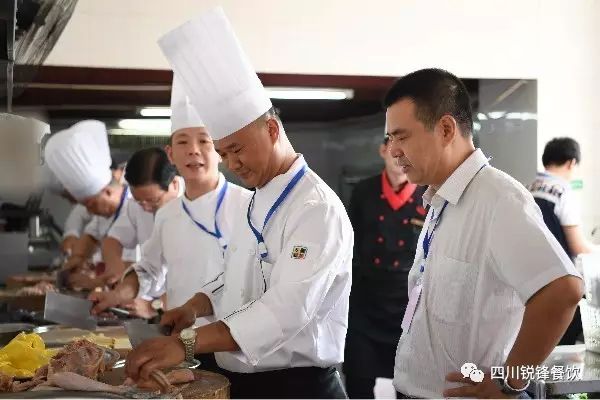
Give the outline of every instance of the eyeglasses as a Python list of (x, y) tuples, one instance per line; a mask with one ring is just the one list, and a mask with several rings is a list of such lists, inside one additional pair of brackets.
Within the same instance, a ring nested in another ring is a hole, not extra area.
[(145, 206), (146, 205), (151, 207), (155, 207), (159, 205), (164, 197), (166, 193), (167, 192), (163, 192), (161, 195), (153, 199), (143, 200), (137, 200), (136, 198), (136, 202), (141, 206)]

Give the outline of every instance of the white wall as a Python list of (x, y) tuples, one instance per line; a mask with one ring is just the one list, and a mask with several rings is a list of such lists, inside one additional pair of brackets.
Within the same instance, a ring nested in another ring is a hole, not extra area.
[(600, 172), (600, 159), (593, 154), (600, 144), (600, 0), (250, 0), (80, 0), (74, 15), (46, 64), (134, 68), (169, 68), (155, 42), (165, 32), (213, 5), (222, 4), (256, 69), (261, 72), (374, 75), (399, 75), (424, 66), (441, 66), (462, 77), (485, 78), (537, 78), (539, 83), (538, 118), (538, 159), (545, 142), (555, 136), (568, 135), (576, 138), (583, 145), (584, 207), (585, 230), (589, 231), (593, 225), (600, 224), (600, 181), (596, 175)]

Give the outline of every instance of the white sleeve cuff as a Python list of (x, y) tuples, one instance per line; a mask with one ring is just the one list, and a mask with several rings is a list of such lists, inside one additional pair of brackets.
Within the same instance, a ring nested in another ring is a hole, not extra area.
[(237, 311), (224, 318), (223, 321), (229, 328), (232, 336), (240, 348), (241, 351), (252, 365), (256, 366), (260, 360), (278, 349), (283, 343), (283, 332), (277, 320), (268, 308), (258, 300), (243, 307)]

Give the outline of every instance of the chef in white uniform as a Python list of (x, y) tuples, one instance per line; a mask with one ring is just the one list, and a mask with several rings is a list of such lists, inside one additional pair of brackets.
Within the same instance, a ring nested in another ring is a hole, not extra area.
[[(48, 141), (45, 148), (45, 158), (51, 170), (67, 191), (94, 216), (84, 229), (84, 233), (73, 249), (73, 253), (67, 262), (67, 268), (78, 268), (92, 255), (98, 244), (104, 237), (119, 215), (125, 202), (130, 195), (128, 187), (112, 179), (110, 167), (111, 160), (106, 129), (103, 123), (91, 120), (87, 120), (78, 123), (67, 129), (59, 132), (52, 136)], [(124, 255), (125, 259), (135, 261), (136, 253), (134, 248), (129, 250)]]
[(126, 202), (119, 216), (102, 242), (102, 256), (107, 268), (103, 277), (108, 284), (115, 284), (121, 277), (126, 268), (123, 258), (123, 248), (133, 248), (144, 243), (150, 238), (154, 225), (155, 215), (159, 208), (183, 194), (184, 186), (183, 180), (176, 176), (176, 170), (163, 149), (154, 147), (140, 150), (134, 153), (129, 160), (125, 174), (125, 179), (128, 183), (133, 197)]
[(71, 253), (75, 243), (82, 235), (86, 225), (92, 220), (92, 216), (82, 204), (75, 204), (72, 208), (65, 222), (64, 227), (63, 240), (62, 247), (64, 252), (68, 254)]
[[(226, 181), (217, 169), (220, 159), (214, 148), (213, 142), (202, 122), (187, 99), (179, 82), (174, 78), (172, 97), (172, 130), (171, 143), (167, 150), (170, 158), (185, 181), (185, 195), (164, 205), (157, 213), (152, 234), (142, 247), (142, 259), (132, 269), (136, 272), (127, 275), (113, 291), (93, 294), (90, 298), (98, 303), (93, 309), (93, 313), (100, 312), (108, 307), (123, 303), (135, 297), (155, 297), (164, 293), (166, 280), (166, 309), (179, 307), (201, 290), (206, 290), (218, 296), (223, 288), (220, 278), (223, 274), (224, 252), (235, 226), (241, 217), (240, 206), (248, 203), (252, 192)], [(210, 323), (212, 319), (200, 318), (195, 323), (199, 325)], [(204, 368), (212, 363), (204, 359)]]
[(225, 257), (224, 289), (220, 299), (208, 290), (203, 290), (183, 306), (164, 315), (162, 323), (175, 326), (175, 332), (188, 325), (192, 316), (216, 315), (218, 321), (196, 329), (183, 329), (179, 335), (148, 340), (129, 354), (126, 373), (133, 378), (145, 377), (154, 369), (176, 365), (198, 353), (214, 352), (218, 363), (230, 380), (232, 398), (344, 398), (345, 394), (334, 365), (343, 361), (351, 277), (353, 230), (343, 205), (337, 196), (309, 167), (304, 157), (294, 151), (263, 87), (242, 50), (221, 8), (208, 12), (166, 35), (159, 43), (176, 73), (184, 82), (190, 98), (213, 136), (217, 150), (230, 170), (240, 177), (245, 185), (257, 188), (249, 204), (243, 205), (242, 217), (238, 222)]

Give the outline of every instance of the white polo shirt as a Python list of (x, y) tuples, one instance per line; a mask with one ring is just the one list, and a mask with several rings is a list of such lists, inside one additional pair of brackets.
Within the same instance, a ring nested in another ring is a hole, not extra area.
[[(579, 276), (571, 261), (544, 223), (541, 213), (529, 191), (510, 176), (490, 166), (486, 166), (487, 158), (477, 149), (446, 181), (437, 192), (431, 186), (424, 195), (425, 204), (429, 205), (439, 213), (445, 201), (449, 203), (435, 232), (423, 277), (423, 290), (410, 329), (401, 336), (396, 355), (394, 383), (397, 390), (405, 395), (428, 398), (440, 398), (445, 388), (462, 386), (445, 382), (445, 376), (451, 372), (458, 372), (464, 363), (473, 362), (482, 370), (504, 364), (518, 334), (527, 300), (547, 284), (565, 275)], [(430, 209), (409, 276), (409, 294), (421, 274), (420, 270), (423, 260), (422, 240), (429, 227), (431, 213)]]

